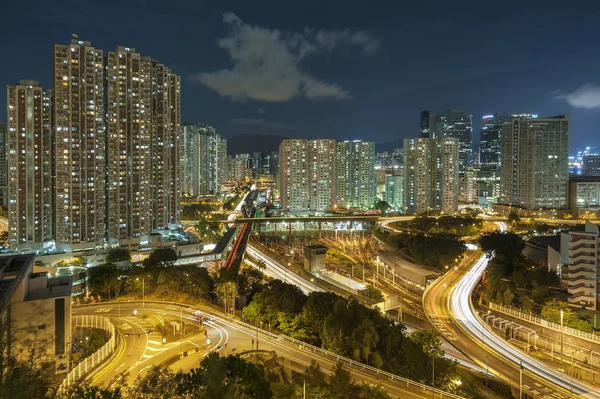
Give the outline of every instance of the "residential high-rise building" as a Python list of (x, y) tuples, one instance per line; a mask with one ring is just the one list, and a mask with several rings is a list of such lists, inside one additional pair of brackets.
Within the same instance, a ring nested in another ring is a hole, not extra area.
[(452, 212), (458, 210), (459, 180), (459, 157), (460, 143), (457, 138), (440, 137), (436, 138), (410, 138), (404, 140), (404, 203), (408, 213), (420, 213), (435, 210), (447, 212)]
[(153, 193), (153, 231), (159, 232), (179, 227), (180, 213), (179, 205), (180, 199), (180, 184), (179, 179), (180, 175), (179, 138), (181, 122), (180, 89), (180, 77), (172, 72), (169, 68), (164, 65), (152, 60), (151, 72), (153, 101), (152, 105), (152, 171)]
[(289, 212), (297, 212), (310, 211), (323, 212), (336, 206), (348, 208), (353, 207), (368, 208), (373, 205), (376, 195), (376, 186), (374, 165), (375, 161), (374, 142), (353, 141), (339, 142), (329, 139), (317, 140), (285, 140), (280, 144), (279, 159), (279, 188), (282, 210)]
[(531, 210), (540, 209), (563, 209), (567, 207), (568, 177), (569, 125), (569, 116), (564, 115), (556, 117), (533, 119), (519, 119), (515, 118), (503, 128), (501, 150), (500, 204)]
[(8, 177), (7, 148), (7, 134), (6, 125), (0, 121), (0, 186), (6, 186), (8, 181)]
[(410, 138), (404, 140), (404, 153), (403, 157), (404, 161), (404, 203), (408, 213), (417, 213), (426, 212), (431, 208), (432, 188), (431, 149), (429, 138)]
[(180, 150), (180, 171), (181, 169), (180, 181), (181, 195), (193, 196), (194, 168), (195, 148), (194, 144), (197, 131), (197, 126), (189, 123), (183, 123), (181, 127), (180, 142), (181, 149)]
[(309, 140), (307, 144), (308, 156), (308, 167), (310, 190), (309, 194), (310, 202), (309, 209), (319, 212), (324, 212), (332, 208), (335, 204), (336, 160), (336, 141), (332, 139), (322, 139), (318, 140)]
[(279, 148), (279, 188), (281, 207), (284, 212), (300, 212), (309, 210), (310, 204), (309, 170), (308, 157), (308, 140), (294, 139), (282, 141)]
[(59, 248), (85, 248), (103, 245), (105, 229), (105, 143), (103, 74), (104, 70), (103, 52), (93, 47), (90, 42), (79, 40), (75, 35), (69, 45), (54, 45), (54, 68), (53, 122), (55, 127), (54, 132), (54, 184), (55, 188), (54, 205), (54, 237)]
[(193, 189), (194, 195), (211, 195), (218, 194), (221, 187), (227, 180), (227, 164), (226, 160), (227, 154), (227, 140), (217, 133), (215, 128), (211, 126), (203, 124), (198, 124), (198, 134), (195, 136), (194, 147), (195, 158), (194, 159), (194, 182)]
[(9, 244), (13, 247), (36, 249), (42, 248), (42, 243), (52, 239), (52, 97), (51, 90), (40, 87), (37, 81), (21, 80), (19, 84), (7, 87), (7, 110), (8, 130), (7, 135), (8, 173), (8, 220)]
[(171, 72), (168, 68), (147, 56), (143, 56), (133, 48), (119, 47), (116, 52), (107, 52), (105, 89), (106, 97), (106, 112), (107, 206), (106, 217), (108, 243), (117, 243), (130, 240), (148, 242), (151, 233), (178, 225), (179, 217), (179, 136), (180, 122), (179, 99), (179, 77)]
[(446, 212), (452, 212), (458, 210), (459, 184), (459, 173), (460, 143), (458, 138), (452, 138), (447, 137), (435, 139), (432, 144), (434, 149), (433, 158), (434, 168), (432, 168), (435, 173), (433, 195), (433, 209), (440, 210)]
[(182, 192), (193, 196), (218, 194), (222, 185), (228, 180), (227, 149), (227, 140), (218, 134), (214, 127), (204, 124), (191, 125), (186, 123), (182, 128), (181, 141), (182, 156), (181, 161), (182, 177)]
[(107, 206), (106, 217), (108, 243), (117, 244), (122, 240), (134, 238), (147, 240), (152, 231), (152, 139), (153, 121), (152, 106), (153, 102), (152, 85), (152, 60), (139, 54), (132, 48), (119, 47), (116, 52), (108, 52), (106, 56), (106, 122)]
[(338, 206), (349, 208), (355, 207), (362, 208), (370, 208), (375, 202), (377, 189), (375, 177), (375, 143), (358, 140), (350, 141), (338, 142), (336, 160), (337, 167), (336, 192), (336, 202)]
[(386, 178), (385, 199), (388, 204), (394, 209), (403, 209), (404, 207), (403, 198), (404, 200), (403, 189), (403, 174), (402, 176), (403, 168), (398, 168), (393, 171), (397, 174), (387, 175)]
[(537, 115), (524, 113), (520, 114), (505, 115), (496, 113), (496, 114), (483, 115), (482, 120), (482, 128), (480, 132), (480, 140), (479, 163), (484, 167), (494, 166), (499, 169), (501, 162), (501, 150), (502, 130), (504, 126), (515, 118), (520, 119), (528, 119), (537, 118)]
[(8, 150), (7, 145), (7, 134), (6, 125), (0, 121), (0, 207), (7, 209), (8, 203), (8, 189), (7, 185), (8, 179), (8, 173), (7, 152)]

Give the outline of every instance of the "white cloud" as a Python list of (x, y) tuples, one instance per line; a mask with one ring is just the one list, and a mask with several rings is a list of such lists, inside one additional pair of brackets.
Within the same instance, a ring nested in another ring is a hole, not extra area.
[(600, 108), (600, 86), (594, 82), (590, 82), (581, 86), (574, 91), (568, 94), (561, 91), (554, 91), (550, 94), (555, 98), (560, 99), (564, 99), (567, 103), (576, 108), (592, 109), (596, 108)]
[(258, 100), (272, 102), (280, 102), (299, 97), (305, 97), (311, 99), (325, 98), (346, 99), (352, 98), (348, 91), (335, 83), (329, 83), (310, 75), (302, 70), (301, 63), (305, 57), (326, 51), (331, 51), (335, 48), (342, 45), (359, 47), (364, 55), (373, 55), (378, 49), (381, 43), (369, 33), (363, 31), (353, 32), (349, 30), (337, 31), (316, 31), (307, 28), (301, 33), (288, 33), (275, 29), (265, 28), (244, 23), (233, 13), (223, 14), (223, 20), (230, 29), (228, 35), (218, 41), (218, 46), (228, 52), (233, 64), (232, 68), (211, 72), (200, 72), (191, 78), (215, 91), (221, 96), (237, 101)]

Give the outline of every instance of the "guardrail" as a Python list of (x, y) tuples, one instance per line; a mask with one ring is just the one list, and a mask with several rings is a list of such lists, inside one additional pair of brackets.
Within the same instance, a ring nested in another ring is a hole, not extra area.
[[(518, 310), (491, 302), (489, 304), (490, 308), (499, 312), (510, 315), (519, 319), (532, 323), (560, 332), (561, 330), (561, 324), (543, 319), (539, 317), (523, 313)], [(563, 333), (569, 335), (583, 339), (595, 343), (600, 343), (600, 336), (570, 327), (562, 326)]]
[[(296, 345), (300, 349), (310, 350), (313, 353), (317, 354), (323, 358), (339, 362), (354, 369), (385, 377), (392, 381), (396, 381), (406, 385), (406, 387), (413, 387), (437, 394), (440, 398), (461, 399), (465, 399), (458, 395), (411, 380), (385, 371), (334, 353), (326, 350), (284, 335), (280, 335), (272, 333), (232, 317), (214, 313), (211, 315), (228, 321), (252, 330), (256, 330), (259, 335), (266, 336), (276, 340), (285, 342)], [(147, 305), (149, 303), (168, 304), (188, 308), (197, 306), (167, 301), (145, 301)]]
[(108, 318), (95, 315), (72, 316), (72, 328), (94, 328), (103, 330), (109, 332), (110, 336), (109, 340), (99, 349), (91, 355), (80, 361), (67, 375), (58, 388), (58, 393), (63, 393), (74, 383), (82, 379), (87, 373), (91, 371), (113, 353), (116, 347), (116, 339), (115, 328)]

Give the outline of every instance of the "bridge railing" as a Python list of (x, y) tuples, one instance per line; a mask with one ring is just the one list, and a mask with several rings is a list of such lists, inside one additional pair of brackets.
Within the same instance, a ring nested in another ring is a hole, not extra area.
[[(368, 365), (301, 341), (288, 336), (272, 333), (230, 316), (219, 315), (211, 314), (211, 316), (224, 319), (228, 322), (236, 324), (256, 331), (259, 336), (266, 336), (270, 338), (296, 346), (299, 349), (306, 350), (319, 355), (320, 357), (339, 362), (353, 369), (369, 373), (376, 376), (386, 377), (391, 381), (395, 381), (401, 383), (407, 387), (411, 387), (437, 394), (440, 398), (463, 399), (463, 397), (449, 392), (420, 383)], [(146, 301), (146, 305), (151, 302), (181, 306), (187, 308), (191, 306), (175, 302)]]
[[(560, 332), (562, 326), (558, 323), (543, 319), (539, 317), (524, 313), (516, 309), (491, 302), (490, 301), (489, 307), (494, 310), (534, 324)], [(596, 343), (600, 343), (600, 336), (595, 334), (594, 334), (570, 327), (564, 326), (563, 324), (562, 329), (563, 333), (589, 341)]]
[(108, 318), (95, 315), (72, 316), (72, 328), (88, 328), (101, 329), (108, 332), (110, 336), (109, 340), (99, 349), (90, 356), (83, 359), (70, 371), (62, 382), (58, 389), (59, 394), (65, 393), (68, 388), (73, 384), (79, 381), (114, 352), (116, 345), (116, 339), (115, 328)]

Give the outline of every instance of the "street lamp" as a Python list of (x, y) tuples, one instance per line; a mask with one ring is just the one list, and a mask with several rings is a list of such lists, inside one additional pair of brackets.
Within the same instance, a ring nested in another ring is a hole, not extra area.
[[(145, 280), (143, 276), (142, 278), (142, 297), (143, 307), (145, 310)], [(139, 281), (139, 277), (135, 279), (138, 281)]]
[(561, 308), (560, 312), (560, 316), (561, 332), (560, 340), (561, 350), (561, 360), (562, 362), (563, 354), (563, 347), (564, 339), (563, 341), (564, 336), (563, 327), (564, 316), (564, 312)]

